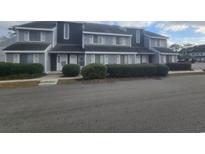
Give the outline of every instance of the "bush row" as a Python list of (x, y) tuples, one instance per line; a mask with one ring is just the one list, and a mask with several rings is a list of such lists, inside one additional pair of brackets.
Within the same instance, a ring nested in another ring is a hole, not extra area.
[[(117, 64), (113, 65), (91, 64), (90, 64), (86, 66), (81, 70), (81, 74), (85, 80), (92, 79), (103, 79), (107, 77), (105, 76), (112, 77), (141, 77), (160, 76), (166, 76), (168, 73), (169, 69), (166, 65), (162, 65), (144, 64), (137, 64), (121, 65)], [(75, 64), (68, 64), (63, 67), (63, 71), (64, 76), (76, 76), (80, 74), (80, 69), (79, 65)]]
[(42, 74), (44, 70), (43, 66), (40, 64), (23, 64), (9, 63), (1, 62), (0, 65), (0, 76), (8, 76), (12, 75), (27, 74), (31, 75), (36, 74)]
[(187, 62), (182, 62), (178, 63), (168, 63), (166, 64), (169, 68), (171, 71), (178, 71), (187, 70), (191, 70), (191, 63)]
[(109, 78), (110, 77), (142, 77), (159, 76), (166, 76), (168, 73), (169, 69), (166, 65), (162, 65), (144, 64), (131, 64), (129, 65), (107, 65), (107, 70)]

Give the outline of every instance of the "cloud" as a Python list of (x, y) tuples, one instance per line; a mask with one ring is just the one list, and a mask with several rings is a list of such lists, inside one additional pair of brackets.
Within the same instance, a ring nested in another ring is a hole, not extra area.
[(25, 23), (25, 21), (0, 21), (0, 36), (4, 36), (8, 35), (8, 30), (9, 32), (8, 28), (12, 26), (20, 24)]
[(163, 22), (159, 22), (157, 25), (156, 23), (156, 27), (161, 29), (162, 31), (171, 32), (177, 32), (186, 30), (190, 28), (194, 30), (194, 32), (199, 33), (205, 34), (205, 21), (167, 21)]
[(92, 22), (99, 23), (104, 23), (112, 25), (117, 25), (127, 27), (139, 27), (137, 28), (147, 27), (153, 24), (155, 22), (151, 21), (94, 21)]

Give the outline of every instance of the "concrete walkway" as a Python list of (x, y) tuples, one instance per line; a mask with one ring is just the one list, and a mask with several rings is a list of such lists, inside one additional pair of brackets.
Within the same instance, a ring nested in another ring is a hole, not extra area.
[(186, 71), (169, 71), (169, 75), (175, 75), (188, 74), (199, 74), (200, 72), (200, 74), (205, 72), (204, 71), (199, 69), (198, 70)]
[(71, 77), (62, 77), (62, 74), (50, 74), (39, 78), (31, 79), (27, 79), (11, 80), (6, 80), (0, 81), (0, 83), (9, 83), (22, 82), (37, 81), (41, 82), (38, 84), (40, 85), (48, 85), (57, 84), (59, 80), (68, 80), (81, 79), (82, 77), (83, 76)]

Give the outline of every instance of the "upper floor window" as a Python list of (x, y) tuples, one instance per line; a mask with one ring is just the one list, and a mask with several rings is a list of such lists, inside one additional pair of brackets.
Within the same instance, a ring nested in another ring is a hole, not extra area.
[(29, 34), (29, 41), (41, 41), (41, 32), (39, 31), (30, 31)]
[(93, 43), (96, 44), (102, 44), (102, 36), (93, 35)]
[(126, 43), (125, 40), (126, 42), (125, 38), (121, 37), (116, 37), (116, 44), (119, 45), (126, 45)]
[(70, 28), (68, 23), (65, 23), (64, 26), (64, 39), (68, 39), (67, 40), (69, 39)]
[(140, 43), (141, 36), (140, 35), (140, 30), (136, 30), (136, 43)]

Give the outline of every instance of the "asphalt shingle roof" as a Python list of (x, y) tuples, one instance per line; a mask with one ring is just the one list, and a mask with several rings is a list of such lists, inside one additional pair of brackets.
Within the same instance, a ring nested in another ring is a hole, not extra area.
[(84, 31), (94, 32), (109, 33), (113, 33), (120, 34), (131, 35), (127, 32), (126, 28), (118, 27), (120, 26), (110, 25), (103, 24), (89, 23), (85, 23), (83, 24), (84, 26)]
[(5, 48), (4, 50), (11, 50), (18, 51), (22, 51), (29, 50), (27, 51), (31, 50), (31, 51), (35, 50), (39, 51), (43, 51), (50, 45), (47, 43), (35, 43), (31, 42), (33, 43), (27, 42), (18, 42), (16, 43), (11, 45)]
[(51, 51), (82, 51), (83, 50), (81, 46), (82, 45), (78, 45), (66, 44), (58, 44), (53, 48), (52, 47)]
[(148, 35), (152, 37), (158, 37), (165, 38), (166, 40), (167, 37), (159, 34), (148, 31), (145, 31), (145, 34)]
[(155, 49), (161, 53), (175, 53), (172, 49), (163, 47), (157, 47), (153, 48)]
[(103, 46), (97, 45), (99, 46), (85, 46), (85, 51), (92, 51), (99, 52), (97, 51), (101, 52), (99, 51), (108, 52), (137, 52), (146, 53), (144, 52), (149, 53), (153, 53), (153, 52), (145, 48), (141, 47), (135, 47), (129, 48), (131, 47), (114, 46)]
[(46, 28), (51, 29), (55, 27), (57, 22), (55, 21), (36, 21), (28, 23), (20, 25), (16, 26), (18, 27), (22, 27), (35, 28)]

